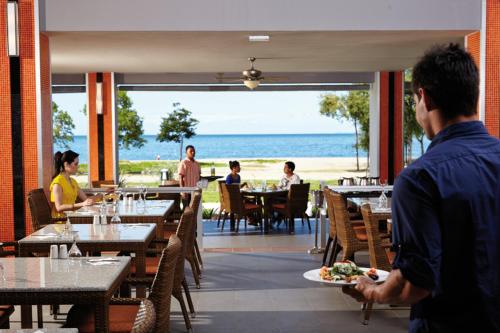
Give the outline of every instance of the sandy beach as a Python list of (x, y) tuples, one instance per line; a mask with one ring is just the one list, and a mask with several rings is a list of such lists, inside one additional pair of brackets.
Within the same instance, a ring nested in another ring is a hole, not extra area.
[[(356, 171), (356, 159), (351, 157), (336, 157), (334, 158), (296, 158), (248, 159), (232, 159), (239, 161), (241, 166), (241, 176), (243, 180), (275, 180), (280, 179), (283, 174), (283, 166), (285, 161), (292, 161), (296, 164), (296, 168), (295, 172), (304, 180), (334, 180), (343, 177), (349, 177), (362, 176), (366, 175), (366, 168), (367, 162), (366, 158), (360, 158), (360, 171)], [(156, 173), (152, 174), (123, 174), (128, 183), (153, 183), (159, 181), (159, 174)], [(216, 166), (216, 174), (220, 176), (225, 176), (230, 172), (229, 167)], [(214, 163), (227, 165), (230, 159), (215, 159), (205, 160), (201, 159), (200, 162)], [(87, 175), (81, 175), (76, 178), (82, 184), (87, 183)], [(202, 175), (210, 175), (210, 166), (202, 168)], [(130, 161), (133, 163), (139, 163), (145, 161)]]

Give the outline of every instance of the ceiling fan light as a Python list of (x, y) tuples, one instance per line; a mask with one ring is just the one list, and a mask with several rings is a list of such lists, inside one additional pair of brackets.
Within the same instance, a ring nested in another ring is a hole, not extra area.
[(244, 80), (243, 82), (246, 87), (252, 90), (258, 87), (260, 83), (260, 80)]

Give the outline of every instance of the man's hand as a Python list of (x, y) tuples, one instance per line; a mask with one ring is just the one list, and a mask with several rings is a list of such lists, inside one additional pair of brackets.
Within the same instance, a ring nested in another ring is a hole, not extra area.
[(345, 286), (342, 290), (344, 293), (350, 296), (359, 302), (365, 303), (369, 301), (373, 301), (372, 298), (373, 291), (376, 286), (375, 282), (372, 280), (363, 276), (359, 276), (357, 280), (358, 284), (354, 287)]

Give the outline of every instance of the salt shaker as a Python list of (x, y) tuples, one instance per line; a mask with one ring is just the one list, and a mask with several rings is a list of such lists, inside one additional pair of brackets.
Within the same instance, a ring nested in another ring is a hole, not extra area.
[(58, 251), (58, 245), (51, 245), (50, 248), (50, 258), (53, 259), (57, 259), (59, 258)]
[(67, 245), (65, 244), (61, 244), (59, 247), (59, 259), (66, 259), (68, 258), (68, 254)]

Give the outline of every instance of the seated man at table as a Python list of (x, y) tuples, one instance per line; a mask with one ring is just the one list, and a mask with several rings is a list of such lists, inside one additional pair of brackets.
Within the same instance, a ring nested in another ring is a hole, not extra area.
[(286, 161), (284, 167), (284, 174), (285, 174), (281, 179), (279, 183), (279, 188), (289, 190), (291, 185), (294, 184), (300, 184), (300, 177), (296, 174), (294, 173), (295, 167), (295, 166), (294, 162), (288, 161)]

